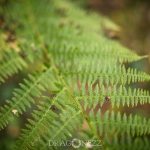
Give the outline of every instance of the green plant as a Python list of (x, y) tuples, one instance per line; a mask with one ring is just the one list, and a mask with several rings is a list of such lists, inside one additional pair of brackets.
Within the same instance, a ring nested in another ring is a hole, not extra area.
[[(63, 147), (53, 146), (49, 146), (49, 141), (57, 141), (74, 139), (91, 140), (96, 140), (100, 142), (101, 147), (93, 147), (93, 149), (142, 149), (149, 149), (150, 120), (142, 116), (124, 114), (117, 109), (126, 106), (134, 107), (140, 104), (150, 103), (150, 96), (148, 91), (140, 88), (133, 88), (131, 83), (144, 82), (150, 81), (150, 75), (131, 67), (127, 67), (125, 63), (130, 63), (142, 59), (142, 57), (138, 56), (115, 41), (105, 37), (103, 33), (104, 22), (109, 26), (114, 25), (104, 17), (92, 13), (88, 14), (83, 10), (67, 1), (55, 0), (35, 0), (25, 1), (21, 2), (15, 1), (11, 2), (5, 7), (1, 7), (1, 11), (7, 19), (3, 20), (1, 32), (4, 36), (0, 40), (1, 44), (0, 55), (0, 83), (3, 85), (7, 78), (19, 72), (26, 76), (24, 80), (20, 83), (18, 88), (14, 90), (12, 99), (7, 101), (5, 105), (0, 107), (0, 129), (4, 128), (16, 118), (22, 118), (25, 112), (31, 113), (25, 127), (22, 128), (21, 134), (12, 148), (13, 149), (63, 149)], [(111, 104), (112, 108), (106, 110), (105, 105)], [(80, 149), (86, 149), (84, 145)], [(30, 107), (31, 111), (28, 111)]]

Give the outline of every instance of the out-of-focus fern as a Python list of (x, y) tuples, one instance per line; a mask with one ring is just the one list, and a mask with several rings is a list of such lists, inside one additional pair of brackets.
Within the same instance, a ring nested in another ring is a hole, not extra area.
[[(21, 2), (17, 1), (9, 2), (9, 5), (2, 9), (4, 16), (8, 21), (4, 21), (4, 25), (0, 32), (7, 36), (9, 30), (15, 30), (15, 35), (10, 36), (16, 36), (16, 41), (9, 41), (2, 38), (0, 39), (3, 44), (1, 48), (0, 61), (0, 83), (4, 82), (9, 77), (19, 72), (24, 72), (24, 74), (31, 74), (22, 82), (18, 88), (14, 90), (12, 99), (8, 100), (5, 105), (0, 107), (0, 129), (2, 129), (12, 122), (14, 118), (19, 117), (31, 107), (31, 118), (29, 118), (27, 123), (13, 149), (44, 149), (61, 149), (55, 145), (49, 147), (49, 141), (55, 141), (58, 143), (63, 140), (69, 140), (75, 138), (101, 141), (100, 145), (106, 149), (141, 149), (145, 145), (145, 149), (149, 148), (148, 136), (150, 133), (150, 119), (142, 116), (123, 114), (115, 109), (126, 106), (134, 106), (150, 103), (150, 93), (145, 89), (137, 88), (133, 88), (132, 84), (140, 82), (150, 82), (150, 75), (135, 68), (128, 67), (124, 64), (132, 62), (142, 59), (142, 57), (135, 54), (115, 41), (106, 38), (103, 33), (103, 24), (111, 23), (106, 18), (92, 13), (87, 15), (87, 13), (77, 6), (66, 0), (30, 0), (26, 1), (24, 0)], [(103, 110), (103, 105), (111, 103), (112, 108), (108, 111)], [(91, 146), (96, 149), (91, 142)]]
[(4, 57), (3, 55), (2, 58), (0, 61), (0, 83), (4, 82), (6, 78), (7, 78), (15, 73), (16, 73), (20, 70), (24, 69), (27, 65), (25, 61), (15, 52), (10, 52), (12, 51), (4, 53)]

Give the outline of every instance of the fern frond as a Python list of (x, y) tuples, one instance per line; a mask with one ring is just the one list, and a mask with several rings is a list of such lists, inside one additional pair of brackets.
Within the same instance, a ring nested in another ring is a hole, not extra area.
[[(117, 43), (113, 42), (111, 42), (103, 37), (99, 37), (98, 40), (95, 41), (95, 37), (90, 34), (88, 38), (87, 32), (86, 35), (80, 35), (80, 37), (77, 35), (72, 35), (68, 34), (70, 35), (69, 39), (67, 36), (67, 40), (65, 37), (60, 39), (60, 45), (56, 44), (56, 40), (53, 40), (49, 46), (49, 48), (54, 56), (58, 61), (57, 60), (57, 64), (59, 61), (58, 59), (63, 58), (69, 60), (69, 58), (80, 60), (80, 58), (84, 59), (82, 58), (88, 57), (88, 59), (93, 58), (93, 62), (96, 58), (99, 58), (99, 60), (104, 58), (107, 59), (116, 61), (117, 59), (120, 63), (125, 62), (130, 62), (135, 61), (141, 59), (141, 57), (134, 54), (117, 45)], [(62, 27), (60, 31), (59, 27), (54, 29), (59, 31), (62, 36), (63, 29)], [(80, 40), (77, 42), (75, 42), (76, 39)], [(65, 35), (67, 35), (67, 33), (65, 30)], [(69, 43), (66, 43), (66, 39), (68, 42)], [(91, 38), (93, 39), (91, 42)], [(105, 44), (107, 41), (107, 45)], [(84, 41), (81, 40), (85, 39), (84, 40)], [(98, 42), (101, 41), (100, 43)]]
[[(72, 135), (72, 131), (77, 128), (77, 126), (81, 125), (81, 121), (80, 116), (81, 112), (80, 110), (76, 110), (73, 105), (72, 106), (69, 97), (65, 94), (67, 90), (63, 89), (51, 100), (48, 98), (46, 102), (44, 99), (43, 104), (42, 104), (38, 106), (40, 110), (34, 111), (33, 116), (33, 120), (29, 119), (29, 124), (27, 124), (27, 129), (23, 130), (23, 132), (21, 138), (18, 142), (18, 146), (16, 147), (23, 149), (28, 149), (33, 146), (32, 145), (34, 142), (34, 145), (37, 139), (34, 137), (42, 139), (40, 141), (42, 144), (42, 141), (49, 139), (50, 140), (57, 140), (66, 139), (66, 138), (71, 136)], [(42, 146), (44, 146), (44, 147), (48, 146), (49, 141), (45, 141), (48, 143)], [(53, 110), (53, 107), (56, 107), (56, 110)], [(42, 148), (41, 144), (39, 148)], [(61, 96), (64, 95), (63, 97)]]
[(128, 87), (122, 86), (119, 87), (114, 85), (115, 86), (106, 86), (99, 84), (94, 85), (92, 84), (84, 84), (80, 89), (79, 86), (75, 93), (76, 95), (76, 99), (82, 102), (84, 102), (85, 107), (96, 107), (97, 104), (103, 105), (103, 103), (108, 102), (107, 98), (105, 97), (109, 97), (109, 101), (111, 103), (112, 107), (118, 107), (127, 105), (128, 107), (130, 106), (134, 107), (140, 104), (142, 105), (147, 103), (148, 105), (150, 102), (150, 92), (143, 89), (136, 89)]
[(114, 65), (114, 68), (110, 66), (107, 67), (105, 64), (102, 66), (99, 64), (95, 62), (95, 65), (91, 64), (93, 63), (84, 66), (80, 65), (79, 66), (77, 70), (76, 69), (75, 67), (71, 67), (71, 66), (68, 68), (64, 66), (61, 68), (67, 68), (66, 70), (64, 69), (60, 69), (63, 71), (61, 71), (66, 77), (66, 81), (70, 84), (74, 83), (73, 84), (75, 85), (77, 81), (80, 81), (81, 83), (82, 84), (84, 80), (93, 82), (96, 81), (104, 84), (111, 85), (118, 84), (122, 85), (134, 83), (141, 82), (146, 82), (150, 81), (150, 75), (140, 71), (135, 70), (137, 69), (133, 69), (129, 68), (127, 71), (124, 67), (115, 67)]
[[(52, 68), (48, 68), (44, 73), (34, 76), (32, 75), (29, 75), (29, 79), (27, 80), (25, 79), (23, 84), (20, 84), (20, 88), (16, 89), (13, 95), (14, 95), (11, 101), (7, 101), (7, 104), (0, 108), (0, 129), (4, 128), (8, 123), (11, 119), (15, 117), (15, 114), (13, 114), (13, 110), (16, 110), (17, 112), (17, 116), (23, 113), (27, 108), (31, 107), (31, 104), (35, 103), (35, 98), (37, 98), (41, 96), (43, 91), (44, 92), (47, 88), (50, 91), (56, 91), (60, 89), (54, 84), (54, 83), (57, 77), (52, 73)], [(58, 79), (57, 82), (59, 82)]]

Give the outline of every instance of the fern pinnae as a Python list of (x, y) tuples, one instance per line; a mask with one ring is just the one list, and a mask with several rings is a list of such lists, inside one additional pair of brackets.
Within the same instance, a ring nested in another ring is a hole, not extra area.
[[(96, 126), (96, 123), (99, 127), (99, 132), (101, 135), (105, 134), (103, 133), (109, 129), (110, 133), (111, 131), (114, 132), (116, 134), (122, 133), (123, 134), (127, 133), (127, 134), (132, 136), (139, 135), (137, 136), (142, 135), (149, 134), (150, 132), (150, 120), (148, 119), (143, 118), (137, 115), (133, 116), (133, 115), (126, 116), (126, 114), (121, 115), (120, 112), (118, 112), (117, 113), (106, 111), (103, 117), (100, 111), (99, 117), (97, 114), (96, 117), (96, 121), (93, 122), (93, 127)], [(94, 121), (95, 119), (95, 117), (93, 112), (91, 112), (90, 117), (91, 119), (92, 117)]]
[(136, 137), (133, 139), (131, 135), (127, 135), (126, 133), (126, 135), (122, 134), (119, 136), (118, 136), (114, 134), (112, 138), (107, 135), (105, 135), (104, 140), (105, 138), (106, 143), (105, 141), (104, 147), (106, 146), (111, 149), (113, 150), (120, 149), (120, 146), (123, 147), (124, 150), (138, 150), (136, 149), (141, 150), (148, 150), (150, 145), (148, 137)]

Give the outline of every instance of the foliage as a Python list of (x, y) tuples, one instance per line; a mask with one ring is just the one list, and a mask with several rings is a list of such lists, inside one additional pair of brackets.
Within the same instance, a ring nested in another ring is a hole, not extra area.
[[(0, 55), (0, 84), (3, 84), (10, 77), (15, 75), (19, 72), (27, 76), (13, 93), (12, 99), (5, 102), (7, 103), (0, 107), (0, 129), (4, 128), (16, 118), (21, 118), (26, 111), (30, 108), (31, 112), (25, 127), (23, 127), (22, 132), (19, 138), (12, 149), (36, 149), (40, 147), (40, 149), (60, 149), (60, 147), (48, 147), (49, 140), (57, 141), (77, 138), (87, 140), (95, 139), (101, 141), (102, 148), (107, 149), (148, 149), (150, 145), (148, 141), (148, 136), (150, 132), (150, 119), (143, 116), (123, 113), (116, 108), (121, 108), (126, 106), (131, 107), (150, 103), (150, 94), (146, 89), (138, 88), (134, 88), (132, 84), (140, 82), (148, 82), (150, 79), (150, 75), (135, 68), (129, 67), (126, 64), (142, 59), (142, 57), (135, 54), (112, 39), (107, 39), (103, 33), (104, 23), (108, 25), (113, 24), (104, 17), (92, 13), (88, 14), (80, 8), (68, 1), (63, 0), (31, 0), (25, 1), (20, 2), (14, 1), (9, 3), (6, 7), (2, 7), (1, 10), (4, 15), (5, 20), (1, 24), (1, 34), (5, 37), (0, 39), (1, 44)], [(112, 108), (106, 111), (105, 105), (110, 104)]]

